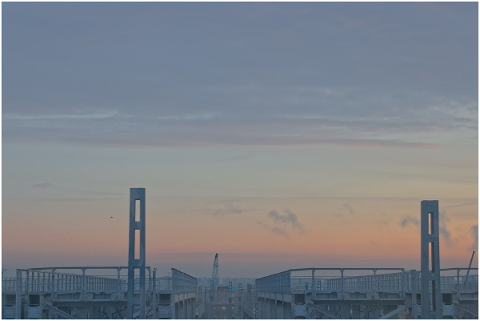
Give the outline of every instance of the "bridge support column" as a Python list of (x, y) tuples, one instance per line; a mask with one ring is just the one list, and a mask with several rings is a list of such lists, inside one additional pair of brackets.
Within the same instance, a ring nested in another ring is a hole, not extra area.
[(190, 305), (192, 308), (192, 319), (195, 319), (196, 315), (196, 313), (195, 309), (197, 306), (196, 299), (190, 299)]
[[(442, 302), (440, 284), (439, 232), (439, 221), (438, 200), (428, 201), (421, 201), (421, 315), (422, 319), (438, 319), (442, 318)], [(432, 294), (430, 298), (430, 285)]]
[(189, 319), (193, 319), (194, 317), (193, 303), (193, 299), (191, 298), (189, 298), (187, 302), (188, 302), (188, 306), (187, 304), (188, 309), (187, 318)]
[[(128, 284), (127, 303), (127, 318), (133, 319), (134, 289), (135, 269), (139, 269), (140, 279), (140, 285), (139, 302), (140, 308), (139, 319), (146, 319), (145, 286), (145, 214), (145, 188), (130, 188), (130, 213), (129, 236)], [(135, 231), (139, 231), (139, 253), (135, 253), (136, 244)], [(136, 201), (139, 201), (139, 213), (136, 213)]]
[(257, 298), (255, 306), (256, 306), (256, 313), (255, 317), (259, 319), (261, 319), (263, 317), (262, 312), (262, 302), (261, 298)]
[(283, 307), (283, 313), (284, 319), (291, 319), (293, 318), (292, 307), (291, 303), (287, 302), (284, 302)]
[(276, 319), (284, 319), (284, 315), (283, 306), (284, 303), (283, 300), (281, 301), (276, 301)]
[(265, 318), (267, 319), (271, 319), (272, 318), (271, 313), (272, 312), (271, 309), (271, 301), (270, 299), (266, 299), (265, 302), (266, 308), (265, 310), (266, 314)]
[[(399, 312), (397, 314), (397, 319), (406, 319), (406, 310), (403, 310)], [(397, 308), (401, 307), (399, 306), (395, 307)]]
[(155, 319), (157, 318), (157, 306), (158, 308), (157, 300), (156, 281), (156, 269), (153, 269), (153, 275), (152, 280), (153, 278), (152, 289), (151, 305), (152, 309), (152, 318)]
[[(277, 318), (276, 313), (277, 312), (276, 309), (276, 301), (277, 303), (276, 299), (272, 299), (268, 300), (270, 301), (270, 317), (271, 319), (275, 319)], [(276, 294), (275, 295), (276, 297)]]
[(355, 319), (359, 319), (361, 318), (361, 314), (360, 305), (353, 305), (352, 308), (352, 318)]
[(369, 305), (367, 308), (369, 312), (368, 313), (368, 318), (371, 319), (378, 319), (381, 317), (382, 307), (377, 305)]
[(264, 307), (263, 314), (265, 319), (269, 319), (270, 318), (269, 301), (266, 297), (264, 300)]
[(267, 319), (267, 300), (266, 298), (262, 298), (260, 301), (261, 309), (261, 318), (266, 319)]
[(277, 293), (275, 293), (274, 296), (274, 298), (272, 302), (272, 317), (273, 319), (277, 319)]
[(183, 319), (188, 319), (188, 310), (189, 312), (188, 305), (188, 299), (183, 298), (185, 299), (182, 300), (183, 312)]
[(417, 297), (418, 291), (419, 273), (415, 270), (411, 270), (409, 273), (411, 281), (412, 286), (411, 287), (412, 291), (411, 292), (411, 305), (410, 318), (415, 319), (419, 318), (418, 317), (418, 310)]
[(350, 305), (348, 304), (342, 304), (340, 307), (341, 318), (344, 319), (350, 319)]

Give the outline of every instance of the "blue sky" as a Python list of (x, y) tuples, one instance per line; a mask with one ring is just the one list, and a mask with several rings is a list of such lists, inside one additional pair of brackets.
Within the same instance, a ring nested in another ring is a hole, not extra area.
[[(38, 265), (27, 249), (19, 248), (15, 231), (55, 221), (55, 227), (45, 225), (35, 236), (48, 239), (54, 230), (87, 231), (109, 251), (103, 233), (122, 233), (127, 221), (128, 187), (146, 187), (152, 202), (151, 212), (162, 214), (152, 222), (171, 222), (172, 229), (185, 227), (203, 246), (190, 248), (187, 243), (174, 249), (162, 248), (154, 253), (215, 253), (215, 231), (251, 230), (253, 239), (272, 245), (262, 248), (263, 254), (282, 252), (275, 245), (279, 239), (285, 255), (331, 255), (304, 245), (318, 241), (312, 233), (299, 234), (293, 225), (271, 220), (270, 212), (295, 213), (300, 224), (319, 225), (328, 220), (344, 219), (336, 232), (349, 225), (348, 215), (388, 222), (389, 233), (418, 235), (416, 229), (398, 225), (407, 215), (417, 215), (420, 199), (438, 199), (450, 218), (451, 239), (459, 238), (444, 256), (456, 262), (455, 251), (468, 258), (469, 230), (478, 224), (478, 11), (475, 3), (3, 3), (3, 13), (3, 130), (3, 265)], [(52, 256), (60, 264), (80, 242), (72, 233), (61, 237), (65, 248)], [(241, 234), (225, 242), (224, 253), (252, 253), (256, 250), (240, 244)], [(118, 223), (111, 231), (90, 226), (97, 218), (117, 213)], [(401, 199), (401, 208), (386, 219), (383, 214)], [(349, 255), (348, 248), (338, 245), (339, 260)], [(117, 261), (121, 261), (128, 246), (119, 245)], [(254, 256), (252, 264), (276, 269)], [(415, 260), (419, 250), (405, 254), (405, 260)], [(84, 261), (93, 260), (96, 254), (86, 251)], [(370, 251), (368, 240), (361, 254)], [(37, 246), (44, 249), (49, 243), (38, 242)], [(231, 275), (242, 274), (232, 266)]]

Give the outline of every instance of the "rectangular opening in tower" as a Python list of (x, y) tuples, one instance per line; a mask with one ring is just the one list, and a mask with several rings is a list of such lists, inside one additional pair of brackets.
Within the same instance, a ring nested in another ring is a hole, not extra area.
[(140, 220), (140, 200), (135, 200), (135, 222), (139, 222)]
[(140, 230), (136, 229), (135, 232), (135, 238), (134, 243), (135, 241), (134, 252), (134, 259), (140, 259)]
[(429, 234), (433, 234), (434, 230), (434, 217), (432, 212), (430, 212), (428, 213), (429, 221), (429, 225), (428, 223), (429, 229)]
[(435, 263), (434, 250), (434, 242), (429, 242), (429, 259), (430, 257), (429, 264), (429, 270), (432, 270), (430, 271), (435, 272), (435, 266), (434, 261)]

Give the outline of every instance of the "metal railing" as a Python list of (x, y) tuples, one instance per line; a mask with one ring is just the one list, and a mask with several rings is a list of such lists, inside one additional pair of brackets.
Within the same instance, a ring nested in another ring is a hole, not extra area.
[[(23, 270), (17, 270), (17, 278), (7, 278), (2, 280), (3, 290), (4, 293), (16, 293), (18, 289), (22, 293), (36, 294), (49, 293), (106, 292), (127, 292), (127, 277), (126, 273), (129, 267), (49, 267), (47, 268), (34, 268)], [(147, 266), (148, 274), (146, 281), (146, 289), (151, 292), (153, 279), (150, 276), (150, 268)], [(139, 279), (135, 279), (135, 286), (137, 292), (139, 288)], [(67, 273), (58, 271), (79, 271), (79, 273)]]
[(2, 289), (3, 293), (12, 293), (12, 294), (16, 292), (17, 279), (12, 277), (7, 277), (9, 278), (3, 278), (2, 283)]
[(243, 306), (243, 311), (249, 316), (253, 319), (257, 318), (256, 317), (256, 311), (255, 307), (252, 303), (246, 302), (245, 302)]
[[(376, 291), (380, 290), (399, 291), (403, 291), (403, 280), (402, 276), (404, 273), (404, 268), (306, 268), (304, 269), (293, 269), (282, 272), (261, 278), (256, 280), (256, 288), (258, 292), (294, 293), (313, 292), (351, 291)], [(377, 274), (378, 272), (383, 273), (390, 271), (401, 271), (396, 273), (382, 274)], [(369, 275), (351, 275), (354, 274), (365, 273), (365, 271), (372, 273)]]
[(172, 284), (172, 277), (170, 276), (165, 276), (161, 277), (157, 277), (155, 281), (156, 281), (156, 292), (158, 293), (162, 293), (172, 292), (173, 287)]
[(171, 276), (167, 276), (156, 278), (156, 289), (157, 293), (175, 292), (176, 293), (197, 292), (197, 287), (198, 283), (196, 278), (178, 270), (171, 268)]
[(284, 293), (292, 293), (291, 284), (291, 270), (286, 271), (271, 275), (255, 280), (255, 285), (257, 292), (263, 292)]
[(171, 269), (172, 275), (172, 279), (173, 291), (176, 293), (197, 292), (197, 288), (198, 282), (196, 278), (173, 268)]
[[(416, 292), (420, 292), (421, 286), (421, 271), (410, 271), (406, 272), (403, 268), (306, 268), (304, 269), (293, 269), (264, 277), (256, 280), (255, 284), (258, 292), (287, 293), (303, 293), (310, 292), (314, 293), (329, 292), (390, 292), (395, 293)], [(440, 287), (443, 292), (452, 292), (456, 293), (464, 291), (469, 291), (478, 292), (478, 268), (472, 268), (468, 277), (465, 274), (468, 269), (464, 268), (455, 268), (451, 269), (442, 269), (441, 273), (454, 275), (442, 275)], [(391, 271), (398, 271), (393, 273), (387, 273)]]
[[(19, 278), (4, 278), (2, 281), (2, 287), (3, 293), (9, 293), (13, 294), (20, 290), (22, 294), (26, 293), (31, 294), (53, 293), (102, 292), (127, 292), (127, 275), (128, 267), (50, 267), (48, 268), (36, 268), (20, 270)], [(157, 293), (168, 292), (184, 293), (197, 291), (197, 279), (176, 269), (172, 269), (170, 277), (160, 277), (155, 280)], [(147, 292), (153, 291), (153, 279), (150, 274), (150, 267), (147, 267), (148, 273), (146, 279), (146, 284), (145, 288)], [(140, 288), (140, 281), (137, 277), (134, 281), (135, 292), (138, 292)], [(58, 271), (78, 271), (81, 273), (67, 273)], [(100, 270), (102, 274), (92, 275), (88, 273), (99, 273)]]

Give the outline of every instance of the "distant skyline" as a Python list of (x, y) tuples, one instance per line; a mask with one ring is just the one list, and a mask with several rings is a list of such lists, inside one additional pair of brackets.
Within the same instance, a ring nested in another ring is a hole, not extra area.
[(16, 268), (79, 265), (126, 265), (128, 252), (128, 208), (130, 187), (146, 187), (147, 265), (158, 268), (161, 276), (173, 267), (197, 277), (210, 277), (215, 253), (219, 253), (219, 277), (258, 277), (293, 268), (366, 266), (420, 268), (420, 200), (439, 199), (441, 219), (441, 267), (467, 266), (473, 249), (478, 247), (478, 3), (3, 3), (2, 146), (2, 264), (12, 276)]

